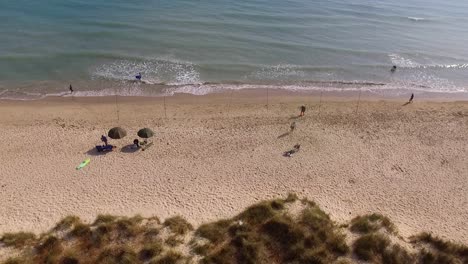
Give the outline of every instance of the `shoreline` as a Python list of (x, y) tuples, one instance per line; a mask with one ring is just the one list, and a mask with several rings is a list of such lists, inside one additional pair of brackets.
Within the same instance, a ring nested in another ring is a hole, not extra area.
[[(277, 97), (285, 96), (290, 97), (309, 97), (313, 99), (322, 97), (327, 100), (344, 100), (348, 101), (367, 100), (373, 101), (378, 100), (388, 100), (392, 101), (401, 100), (407, 100), (412, 92), (409, 90), (402, 90), (396, 94), (382, 93), (384, 90), (380, 91), (352, 90), (333, 91), (327, 90), (298, 90), (276, 89), (254, 88), (248, 88), (244, 89), (233, 89), (218, 91), (200, 95), (196, 94), (179, 92), (171, 95), (117, 95), (118, 98), (129, 99), (134, 98), (135, 100), (158, 100), (161, 98), (184, 98), (188, 97), (199, 98), (209, 98), (235, 95), (233, 97), (248, 97), (253, 96), (258, 98)], [(77, 96), (65, 94), (61, 96), (57, 95), (51, 95), (36, 99), (12, 99), (0, 98), (0, 103), (15, 102), (24, 102), (47, 101), (55, 102), (73, 99), (79, 100), (99, 102), (109, 100), (115, 100), (116, 95), (90, 96)], [(426, 101), (451, 102), (464, 101), (468, 101), (468, 92), (453, 92), (449, 93), (441, 92), (431, 92), (415, 91), (415, 100)]]
[[(61, 97), (34, 101), (0, 101), (1, 147), (4, 151), (1, 157), (6, 165), (1, 173), (0, 210), (5, 213), (0, 220), (0, 233), (10, 231), (43, 231), (68, 214), (76, 214), (88, 222), (100, 214), (157, 216), (163, 218), (180, 214), (196, 224), (234, 215), (252, 203), (293, 192), (316, 201), (336, 221), (346, 221), (357, 215), (372, 212), (382, 213), (393, 219), (404, 236), (430, 230), (443, 237), (466, 243), (468, 234), (464, 219), (468, 218), (466, 184), (468, 148), (466, 132), (468, 125), (468, 101), (420, 100), (403, 108), (404, 99), (383, 100), (362, 94), (358, 110), (356, 99), (324, 95), (319, 108), (319, 97), (312, 95), (286, 94), (282, 91), (269, 91), (268, 106), (264, 91), (252, 90), (233, 93), (212, 94), (203, 96), (181, 95), (166, 98), (167, 119), (164, 113), (164, 97), (118, 97), (115, 104), (115, 96), (86, 98)], [(93, 146), (99, 143), (99, 136), (117, 124), (127, 129), (128, 135), (124, 140), (110, 141), (120, 149), (105, 155), (96, 155)], [(156, 132), (155, 145), (149, 151), (128, 153), (122, 149), (136, 137), (135, 132), (142, 127), (150, 127)], [(280, 153), (301, 142), (301, 151), (295, 158), (285, 159)], [(280, 138), (293, 120), (298, 122), (297, 132)], [(74, 169), (87, 156), (93, 160), (85, 170), (78, 172)], [(307, 104), (306, 118), (295, 119), (301, 104)], [(120, 110), (117, 119), (116, 104)]]

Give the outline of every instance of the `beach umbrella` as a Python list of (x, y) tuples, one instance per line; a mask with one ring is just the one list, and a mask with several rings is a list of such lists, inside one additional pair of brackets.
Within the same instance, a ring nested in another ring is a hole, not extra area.
[(143, 128), (138, 131), (137, 135), (142, 138), (148, 138), (153, 137), (154, 133), (151, 129), (147, 128)]
[(120, 139), (126, 136), (127, 134), (127, 133), (123, 128), (119, 127), (115, 127), (111, 129), (110, 129), (108, 133), (108, 136), (113, 139)]

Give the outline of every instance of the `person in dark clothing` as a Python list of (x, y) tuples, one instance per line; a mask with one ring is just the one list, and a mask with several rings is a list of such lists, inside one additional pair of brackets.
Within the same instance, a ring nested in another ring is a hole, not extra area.
[(410, 98), (408, 102), (408, 103), (412, 103), (414, 98), (414, 93), (412, 93)]
[(104, 143), (107, 147), (108, 143), (108, 140), (106, 136), (102, 135), (101, 137), (101, 141), (104, 142)]
[(74, 91), (72, 86), (71, 83), (69, 87), (70, 93), (71, 93), (75, 92)]
[(396, 71), (397, 67), (395, 64), (391, 69), (391, 71), (392, 73)]
[(283, 156), (286, 157), (292, 157), (293, 154), (297, 153), (300, 149), (300, 145), (298, 144), (296, 144), (293, 148), (293, 149), (283, 153)]
[(304, 116), (306, 109), (306, 108), (303, 104), (300, 108), (301, 112), (300, 111), (300, 116)]
[(295, 130), (296, 126), (296, 122), (292, 122), (294, 123), (291, 123), (290, 128), (290, 132), (293, 132)]
[(136, 79), (140, 81), (141, 81), (142, 77), (142, 74), (141, 73), (137, 73), (139, 74), (135, 76)]
[(134, 141), (133, 142), (136, 148), (140, 148), (140, 143), (138, 139), (134, 139)]

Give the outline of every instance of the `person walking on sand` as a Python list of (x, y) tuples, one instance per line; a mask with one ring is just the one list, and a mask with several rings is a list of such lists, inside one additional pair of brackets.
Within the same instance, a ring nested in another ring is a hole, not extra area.
[(71, 95), (74, 91), (72, 86), (70, 83), (69, 88)]
[(296, 122), (292, 122), (290, 126), (290, 132), (293, 132), (295, 130), (296, 126)]
[(412, 103), (414, 98), (414, 93), (412, 93), (410, 98), (408, 102), (408, 103)]
[(300, 108), (301, 111), (300, 114), (301, 117), (304, 116), (306, 109), (306, 108), (303, 104)]

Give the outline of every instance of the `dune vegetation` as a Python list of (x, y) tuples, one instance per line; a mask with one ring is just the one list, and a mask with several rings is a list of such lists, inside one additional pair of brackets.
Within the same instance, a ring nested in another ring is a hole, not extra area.
[(154, 264), (191, 263), (319, 263), (354, 263), (365, 261), (369, 263), (397, 264), (410, 263), (433, 264), (440, 263), (445, 264), (468, 263), (468, 247), (438, 238), (428, 233), (424, 233), (405, 239), (398, 235), (398, 231), (390, 219), (379, 214), (359, 216), (344, 224), (337, 224), (313, 202), (290, 194), (287, 198), (265, 201), (252, 205), (234, 217), (200, 225), (196, 228), (180, 216), (171, 217), (162, 222), (157, 217), (145, 218), (140, 216), (128, 217), (121, 217), (109, 215), (100, 215), (91, 223), (85, 223), (75, 216), (67, 216), (48, 232), (38, 235), (23, 232), (3, 234), (0, 238), (0, 252), (9, 252), (7, 257), (2, 258), (4, 264), (53, 263), (65, 264), (98, 263), (108, 264), (117, 263), (150, 263)]

